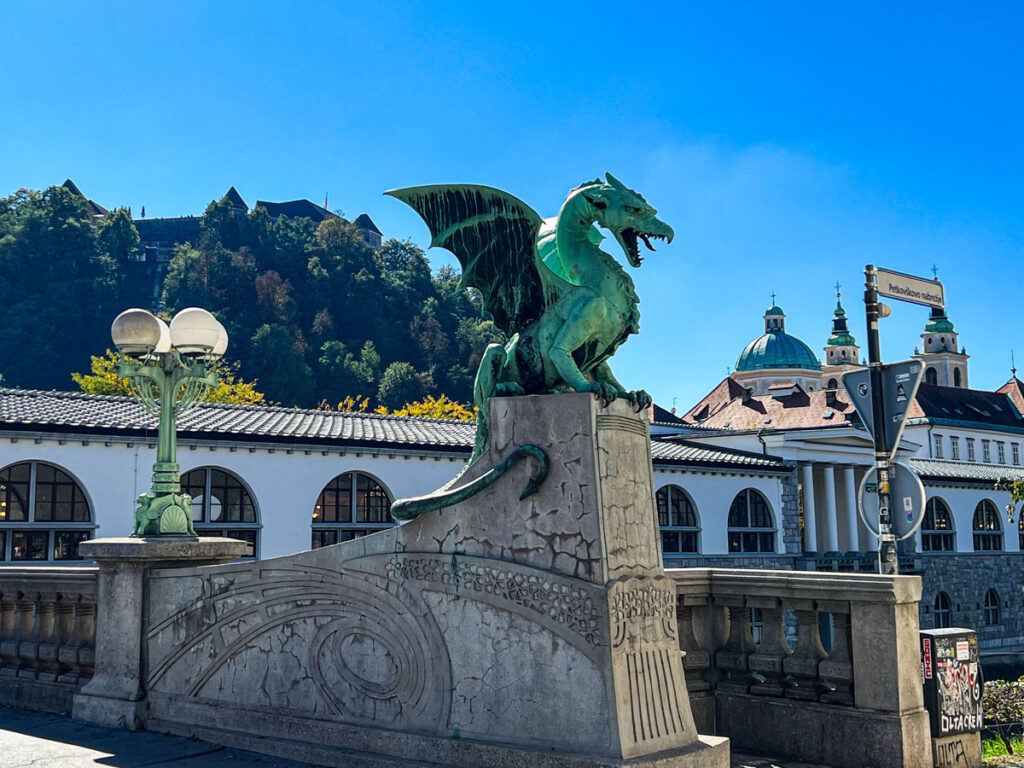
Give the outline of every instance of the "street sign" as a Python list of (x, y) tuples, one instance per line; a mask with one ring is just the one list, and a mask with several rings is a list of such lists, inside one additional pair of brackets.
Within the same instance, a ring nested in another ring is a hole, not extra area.
[(921, 305), (941, 308), (945, 307), (944, 287), (940, 282), (884, 269), (877, 268), (877, 290), (879, 294), (891, 297), (900, 300)]
[[(882, 393), (885, 422), (885, 451), (891, 455), (901, 439), (908, 410), (914, 399), (923, 375), (923, 364), (918, 360), (912, 359), (882, 366)], [(875, 435), (869, 367), (846, 372), (842, 377), (843, 384), (857, 412), (869, 433)]]
[[(891, 507), (892, 532), (898, 540), (909, 538), (916, 532), (922, 523), (925, 509), (925, 489), (919, 477), (907, 463), (901, 461), (893, 462), (889, 470), (890, 483), (889, 492)], [(877, 538), (879, 534), (879, 509), (878, 494), (867, 490), (869, 485), (876, 485), (877, 467), (872, 467), (865, 475), (860, 484), (858, 491), (858, 509), (865, 525)]]

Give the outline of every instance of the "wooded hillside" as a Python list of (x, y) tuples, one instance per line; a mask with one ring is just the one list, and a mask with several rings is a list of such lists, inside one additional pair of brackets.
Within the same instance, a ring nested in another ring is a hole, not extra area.
[[(411, 243), (388, 240), (376, 251), (365, 244), (351, 224), (332, 218), (315, 227), (308, 219), (270, 218), (261, 207), (240, 220), (227, 200), (210, 204), (203, 217), (198, 242), (177, 246), (163, 280), (162, 311), (167, 317), (187, 305), (210, 309), (226, 327), (231, 339), (227, 357), (240, 362), (240, 373), (271, 400), (310, 408), (324, 401), (334, 406), (348, 395), (361, 395), (392, 410), (426, 395), (444, 394), (456, 401), (470, 402), (473, 377), (482, 350), (499, 335), (459, 285), (459, 273), (446, 267), (433, 274), (422, 250)], [(128, 212), (117, 210), (101, 221), (90, 218), (84, 200), (60, 186), (40, 192), (22, 190), (0, 202), (0, 367), (4, 385), (46, 389), (72, 389), (71, 373), (89, 371), (90, 355), (101, 355), (110, 346), (109, 325), (120, 311), (141, 302), (128, 277), (140, 240)]]

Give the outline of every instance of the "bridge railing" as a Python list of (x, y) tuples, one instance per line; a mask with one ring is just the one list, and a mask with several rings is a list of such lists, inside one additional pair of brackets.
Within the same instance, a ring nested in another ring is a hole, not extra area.
[(706, 568), (667, 570), (677, 585), (677, 612), (684, 669), (698, 731), (731, 737), (735, 750), (790, 757), (836, 766), (931, 765), (930, 733), (923, 703), (918, 645), (918, 603), (921, 593), (920, 578), (913, 576)]
[(94, 666), (97, 593), (97, 569), (85, 567), (63, 567), (0, 567), (0, 703), (53, 712), (70, 712), (73, 695), (91, 678)]

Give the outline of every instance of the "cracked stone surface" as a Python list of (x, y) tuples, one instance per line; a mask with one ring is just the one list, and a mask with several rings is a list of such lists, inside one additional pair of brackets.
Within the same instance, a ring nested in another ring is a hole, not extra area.
[[(525, 444), (540, 445), (549, 455), (549, 475), (533, 497), (518, 499), (534, 468), (528, 458), (478, 496), (380, 533), (326, 548), (270, 560), (211, 567), (154, 571), (149, 582), (147, 665), (150, 717), (182, 727), (212, 725), (280, 738), (299, 732), (312, 743), (342, 743), (371, 752), (381, 746), (365, 726), (431, 738), (465, 740), (623, 759), (686, 747), (696, 740), (676, 638), (675, 588), (664, 576), (659, 553), (646, 419), (621, 400), (602, 408), (590, 394), (492, 399), (492, 446), (464, 479), (467, 483)], [(439, 747), (421, 743), (399, 746), (392, 740), (385, 748), (430, 761)], [(725, 749), (700, 765), (725, 767)]]

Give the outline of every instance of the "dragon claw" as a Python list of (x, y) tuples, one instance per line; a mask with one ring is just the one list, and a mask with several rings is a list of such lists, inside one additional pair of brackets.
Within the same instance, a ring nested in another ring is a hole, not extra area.
[(601, 401), (602, 407), (606, 407), (620, 395), (613, 386), (606, 382), (596, 381), (588, 384), (586, 391), (594, 393)]
[(635, 407), (635, 411), (638, 413), (646, 409), (652, 404), (653, 400), (651, 396), (644, 390), (636, 390), (628, 393), (627, 397), (631, 403), (633, 403)]

